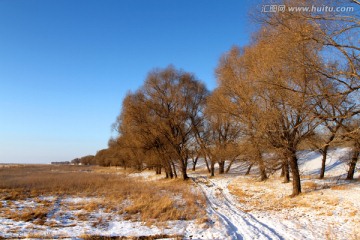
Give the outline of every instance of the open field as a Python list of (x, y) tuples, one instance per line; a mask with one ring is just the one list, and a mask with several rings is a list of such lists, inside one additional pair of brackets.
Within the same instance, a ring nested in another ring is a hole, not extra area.
[(318, 180), (321, 155), (315, 152), (303, 151), (299, 154), (303, 191), (299, 197), (290, 198), (291, 183), (283, 184), (278, 172), (271, 175), (269, 180), (261, 183), (258, 179), (258, 169), (254, 168), (249, 176), (243, 176), (247, 168), (243, 163), (236, 163), (228, 174), (209, 177), (204, 162), (200, 161), (195, 172), (188, 171), (192, 181), (166, 180), (163, 175), (157, 175), (152, 171), (137, 172), (129, 169), (77, 166), (25, 165), (14, 166), (0, 169), (0, 236), (7, 238), (59, 238), (74, 237), (87, 239), (98, 236), (135, 237), (145, 236), (149, 239), (168, 237), (175, 239), (345, 239), (355, 240), (360, 238), (360, 182), (356, 173), (356, 180), (350, 181), (343, 180), (347, 168), (346, 160), (350, 151), (346, 147), (330, 151), (325, 180)]
[[(73, 237), (97, 235), (137, 235), (141, 234), (150, 235), (162, 234), (173, 235), (168, 225), (176, 225), (178, 220), (193, 220), (204, 214), (204, 198), (192, 189), (192, 183), (178, 180), (168, 181), (161, 180), (157, 181), (149, 181), (136, 177), (128, 177), (121, 171), (116, 173), (96, 167), (72, 166), (28, 165), (0, 169), (0, 230), (4, 237), (34, 237), (39, 238), (60, 237)], [(134, 229), (138, 229), (138, 233), (134, 233)]]

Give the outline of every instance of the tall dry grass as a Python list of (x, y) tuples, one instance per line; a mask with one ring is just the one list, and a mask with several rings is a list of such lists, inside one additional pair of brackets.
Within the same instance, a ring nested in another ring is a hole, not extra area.
[[(194, 219), (204, 214), (203, 207), (205, 203), (203, 196), (199, 193), (192, 191), (193, 186), (191, 182), (186, 182), (175, 180), (146, 181), (140, 178), (132, 178), (125, 175), (113, 173), (102, 173), (93, 167), (79, 166), (59, 166), (37, 165), (29, 165), (4, 169), (0, 169), (0, 200), (18, 200), (30, 198), (36, 198), (40, 196), (61, 196), (92, 197), (101, 198), (101, 201), (94, 202), (80, 203), (75, 206), (69, 204), (68, 208), (83, 209), (90, 212), (102, 209), (107, 212), (113, 212), (124, 214), (128, 219), (146, 221), (155, 219), (159, 221), (189, 219)], [(30, 217), (29, 220), (34, 219)]]

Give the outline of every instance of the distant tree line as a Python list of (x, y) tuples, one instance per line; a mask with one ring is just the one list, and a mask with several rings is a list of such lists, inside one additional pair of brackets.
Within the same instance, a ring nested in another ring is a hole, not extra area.
[[(210, 93), (203, 83), (192, 74), (171, 66), (164, 69), (155, 69), (149, 73), (143, 85), (136, 91), (128, 94), (123, 101), (122, 109), (113, 127), (119, 135), (109, 141), (108, 148), (98, 151), (96, 155), (77, 159), (75, 163), (129, 167), (137, 169), (152, 168), (158, 174), (165, 172), (166, 178), (171, 178), (181, 176), (185, 181), (188, 177), (188, 164), (192, 162), (194, 171), (199, 158), (204, 159), (210, 175), (214, 175), (215, 164), (219, 166), (219, 175), (228, 172), (235, 161), (242, 161), (247, 164), (249, 172), (254, 165), (259, 168), (259, 179), (264, 180), (275, 171), (280, 170), (285, 182), (292, 181), (294, 196), (301, 193), (301, 183), (297, 152), (304, 148), (318, 150), (323, 156), (320, 178), (324, 178), (327, 153), (331, 146), (345, 144), (352, 147), (352, 155), (348, 162), (347, 179), (353, 179), (355, 168), (360, 153), (359, 116), (360, 58), (359, 34), (360, 20), (356, 12), (346, 15), (337, 13), (283, 12), (263, 14), (257, 18), (261, 28), (254, 35), (250, 44), (244, 47), (233, 47), (220, 58), (216, 72), (218, 87)], [(299, 1), (286, 0), (278, 2), (287, 6), (312, 5), (325, 4), (324, 1), (312, 0)], [(351, 1), (326, 1), (327, 4), (351, 4)]]
[(78, 165), (98, 165), (97, 161), (95, 160), (95, 156), (93, 155), (89, 155), (85, 156), (71, 160), (71, 164)]
[(70, 161), (60, 161), (56, 162), (51, 162), (52, 165), (67, 165), (71, 164)]

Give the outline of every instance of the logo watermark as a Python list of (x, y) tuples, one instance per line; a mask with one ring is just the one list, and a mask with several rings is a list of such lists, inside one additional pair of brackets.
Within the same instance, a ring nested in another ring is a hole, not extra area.
[(321, 5), (323, 6), (313, 6), (315, 5), (309, 6), (296, 6), (276, 5), (263, 5), (262, 8), (261, 12), (266, 13), (287, 12), (285, 11), (292, 12), (309, 12), (320, 13), (325, 12), (323, 13), (330, 12), (354, 12), (354, 7), (348, 6), (337, 7), (331, 6)]

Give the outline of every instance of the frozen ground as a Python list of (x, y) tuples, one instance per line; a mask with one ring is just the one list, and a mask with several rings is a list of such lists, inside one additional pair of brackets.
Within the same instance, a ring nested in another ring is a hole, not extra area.
[[(294, 198), (287, 197), (291, 192), (291, 184), (282, 184), (277, 173), (264, 183), (257, 180), (255, 167), (250, 176), (242, 176), (247, 167), (241, 164), (235, 164), (229, 174), (208, 178), (204, 163), (200, 162), (196, 172), (189, 171), (191, 177), (196, 185), (205, 195), (207, 204), (206, 209), (207, 215), (200, 219), (193, 221), (172, 221), (159, 224), (148, 224), (126, 220), (121, 215), (102, 209), (85, 210), (77, 207), (84, 203), (101, 202), (102, 198), (75, 198), (63, 196), (29, 199), (21, 201), (2, 201), (0, 217), (0, 236), (7, 238), (36, 238), (40, 236), (47, 236), (53, 238), (60, 238), (65, 237), (76, 238), (93, 235), (110, 236), (132, 236), (171, 235), (182, 236), (186, 239), (360, 239), (360, 200), (360, 181), (343, 181), (347, 168), (345, 161), (349, 156), (349, 149), (345, 148), (330, 151), (325, 181), (317, 179), (321, 163), (321, 155), (314, 152), (304, 151), (299, 154), (303, 178), (302, 182), (304, 195)], [(51, 209), (45, 219), (46, 224), (14, 220), (10, 215), (27, 208), (43, 206)], [(150, 181), (157, 179), (152, 177), (153, 172), (144, 172), (129, 175), (136, 177), (142, 176)], [(4, 212), (10, 205), (11, 211)], [(80, 218), (87, 213), (87, 218)], [(359, 177), (358, 172), (355, 177)]]

